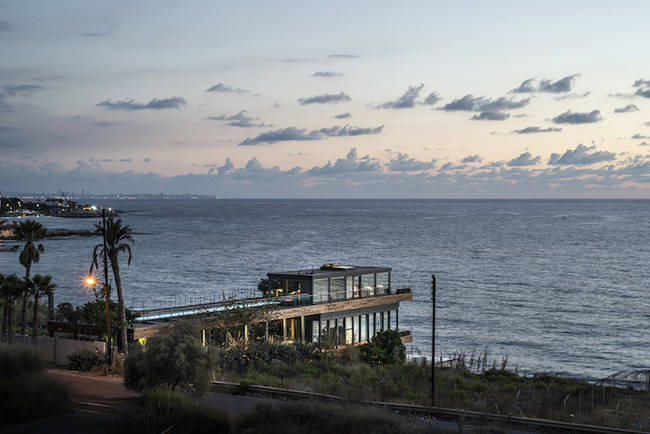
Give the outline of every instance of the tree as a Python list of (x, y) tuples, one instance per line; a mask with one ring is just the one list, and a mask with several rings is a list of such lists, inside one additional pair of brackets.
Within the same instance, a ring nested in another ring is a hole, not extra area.
[(78, 335), (79, 325), (82, 319), (83, 311), (79, 306), (75, 308), (70, 302), (65, 302), (58, 305), (56, 311), (56, 317), (59, 321), (63, 320), (69, 323), (72, 329), (73, 335), (73, 339), (77, 339)]
[[(105, 303), (100, 294), (96, 292), (96, 297), (94, 301), (90, 301), (80, 306), (74, 306), (68, 302), (62, 303), (57, 306), (56, 313), (57, 320), (67, 322), (70, 326), (74, 339), (78, 338), (79, 331), (82, 325), (92, 326), (97, 331), (99, 340), (106, 334), (105, 309)], [(111, 330), (116, 334), (120, 328), (116, 327), (119, 320), (118, 304), (111, 300), (110, 303), (110, 316)], [(130, 322), (134, 320), (136, 315), (126, 308), (126, 313), (127, 321)]]
[(268, 297), (269, 295), (269, 280), (266, 278), (261, 278), (257, 285), (257, 289), (261, 292), (263, 297)]
[[(119, 255), (122, 251), (128, 253), (128, 260), (127, 264), (130, 265), (132, 258), (132, 254), (131, 249), (128, 243), (135, 244), (131, 235), (132, 231), (129, 225), (122, 225), (122, 219), (115, 220), (113, 216), (106, 220), (106, 250), (103, 243), (96, 245), (93, 251), (93, 260), (90, 270), (92, 274), (93, 267), (98, 268), (98, 257), (105, 254), (110, 262), (114, 277), (118, 295), (118, 302), (120, 318), (120, 346), (123, 353), (127, 353), (128, 349), (127, 328), (126, 314), (119, 264)], [(102, 224), (95, 224), (97, 232), (102, 233), (103, 229)]]
[(32, 294), (34, 298), (33, 323), (33, 344), (38, 345), (38, 325), (39, 297), (43, 295), (48, 295), (52, 293), (57, 286), (51, 281), (52, 277), (48, 275), (44, 276), (37, 274), (32, 278)]
[(14, 343), (14, 306), (15, 300), (26, 290), (24, 289), (25, 283), (17, 275), (13, 274), (3, 278), (1, 287), (0, 288), (5, 301), (6, 314), (3, 323), (3, 339), (6, 333), (7, 340), (10, 345)]
[(401, 340), (400, 332), (394, 330), (387, 330), (378, 332), (371, 342), (360, 347), (360, 355), (362, 360), (368, 363), (375, 364), (388, 364), (401, 363), (405, 358), (405, 347)]
[(124, 379), (125, 387), (140, 391), (158, 386), (164, 386), (174, 389), (179, 389), (201, 393), (206, 391), (209, 378), (209, 360), (207, 350), (201, 346), (200, 330), (188, 322), (178, 322), (172, 327), (170, 332), (147, 339), (145, 346), (135, 345), (126, 360)]
[[(28, 220), (18, 223), (15, 229), (15, 234), (17, 239), (26, 241), (24, 248), (19, 257), (20, 264), (26, 268), (25, 280), (29, 282), (31, 268), (32, 264), (40, 262), (40, 253), (44, 253), (44, 247), (41, 243), (35, 245), (34, 241), (44, 238), (48, 232), (43, 225), (33, 220)], [(30, 293), (26, 285), (22, 298), (23, 304), (21, 314), (21, 334), (25, 335), (25, 330), (27, 303)]]

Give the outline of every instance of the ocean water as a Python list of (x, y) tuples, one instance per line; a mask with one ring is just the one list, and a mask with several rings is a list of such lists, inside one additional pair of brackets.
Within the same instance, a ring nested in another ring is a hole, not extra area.
[[(267, 272), (313, 267), (333, 261), (349, 264), (393, 267), (393, 287), (411, 287), (415, 300), (401, 305), (400, 327), (411, 329), (415, 338), (408, 351), (430, 356), (431, 336), (430, 274), (437, 275), (437, 356), (488, 350), (488, 358), (498, 362), (507, 355), (509, 367), (526, 373), (545, 372), (599, 379), (619, 370), (650, 369), (650, 200), (315, 200), (127, 200), (96, 203), (125, 211), (120, 217), (134, 229), (133, 263), (128, 268), (123, 257), (122, 273), (127, 302), (132, 308), (183, 300), (249, 294)], [(92, 296), (81, 282), (89, 267), (92, 250), (99, 238), (69, 238), (44, 241), (46, 251), (31, 273), (51, 274), (58, 285), (55, 302), (83, 303)], [(49, 228), (92, 228), (94, 221), (43, 217), (39, 220)], [(24, 273), (16, 253), (0, 251), (0, 273)]]

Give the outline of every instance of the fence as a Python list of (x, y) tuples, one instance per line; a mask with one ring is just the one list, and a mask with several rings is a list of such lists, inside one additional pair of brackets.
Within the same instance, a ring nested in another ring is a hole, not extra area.
[[(50, 362), (58, 365), (65, 366), (69, 365), (68, 356), (75, 352), (85, 350), (98, 353), (102, 356), (106, 353), (106, 343), (97, 341), (86, 341), (44, 336), (39, 336), (38, 341), (39, 348), (43, 349), (47, 355)], [(32, 336), (17, 335), (15, 339), (16, 344), (32, 345)]]

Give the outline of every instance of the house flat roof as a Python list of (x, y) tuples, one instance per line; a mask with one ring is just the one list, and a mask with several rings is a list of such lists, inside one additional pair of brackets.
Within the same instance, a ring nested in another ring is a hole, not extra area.
[(389, 272), (393, 269), (389, 267), (359, 266), (346, 266), (328, 268), (319, 268), (305, 269), (290, 271), (276, 272), (268, 273), (268, 277), (297, 278), (322, 278), (354, 275), (375, 273), (384, 272)]

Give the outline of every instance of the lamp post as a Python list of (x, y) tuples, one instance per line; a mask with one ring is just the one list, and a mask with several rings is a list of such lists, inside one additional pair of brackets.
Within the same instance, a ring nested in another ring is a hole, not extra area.
[(436, 278), (435, 274), (432, 274), (431, 292), (432, 302), (432, 343), (431, 352), (432, 356), (431, 365), (431, 406), (435, 408), (435, 336), (436, 314)]

